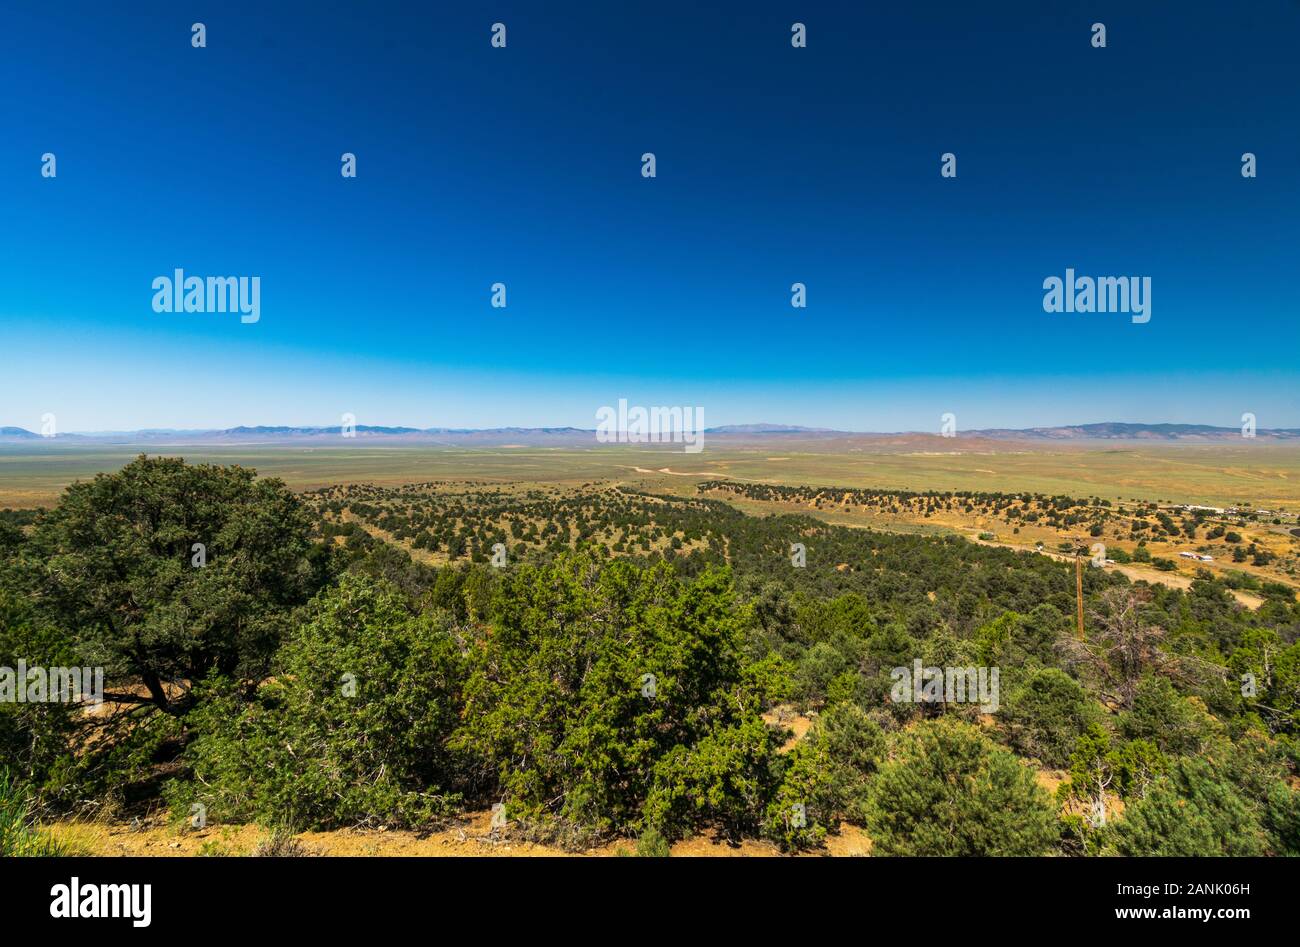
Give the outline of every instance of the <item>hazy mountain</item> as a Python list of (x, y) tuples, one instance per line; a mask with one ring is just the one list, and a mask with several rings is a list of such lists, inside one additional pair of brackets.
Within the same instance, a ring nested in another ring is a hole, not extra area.
[[(970, 435), (990, 438), (1067, 440), (1084, 439), (1122, 440), (1238, 440), (1242, 438), (1241, 427), (1224, 427), (1207, 425), (1162, 423), (1152, 424), (1105, 422), (1099, 423), (1054, 427), (1037, 427), (1025, 429), (990, 429), (966, 432)], [(1284, 439), (1300, 437), (1300, 429), (1259, 429), (1256, 433), (1257, 438)]]
[[(341, 436), (341, 426), (319, 427), (262, 426), (240, 426), (211, 433), (223, 437), (256, 437)], [(422, 433), (420, 429), (409, 427), (356, 425), (354, 429), (357, 436), (378, 435), (401, 435)]]
[(755, 424), (727, 425), (705, 429), (706, 435), (711, 434), (821, 434), (843, 435), (849, 433), (832, 429), (762, 423)]
[[(359, 442), (399, 445), (490, 446), (596, 446), (596, 430), (571, 427), (509, 427), (484, 429), (359, 425), (346, 437), (339, 426), (256, 425), (214, 430), (180, 430), (166, 429), (60, 434), (52, 440), (114, 444), (183, 445), (220, 444), (355, 444)], [(1104, 422), (1100, 423), (1019, 429), (1000, 428), (958, 431), (955, 440), (968, 448), (971, 442), (1110, 441), (1173, 441), (1184, 442), (1241, 441), (1241, 428), (1193, 424)], [(794, 425), (755, 423), (707, 428), (704, 435), (732, 443), (768, 440), (851, 443), (855, 447), (872, 444), (898, 448), (918, 447), (930, 444), (952, 444), (953, 439), (939, 437), (937, 432), (850, 432)], [(22, 427), (0, 427), (0, 443), (26, 443), (48, 440)], [(1270, 442), (1300, 439), (1300, 429), (1258, 429), (1255, 439)]]

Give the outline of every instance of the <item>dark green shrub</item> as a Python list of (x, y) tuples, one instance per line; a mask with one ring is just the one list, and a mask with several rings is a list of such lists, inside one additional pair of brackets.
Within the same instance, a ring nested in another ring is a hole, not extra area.
[(873, 841), (875, 855), (1020, 855), (1042, 855), (1050, 851), (1057, 839), (1056, 814), (1048, 794), (1037, 784), (1034, 772), (1006, 750), (989, 741), (974, 726), (942, 719), (919, 723), (902, 734), (889, 759), (871, 781), (866, 828)]

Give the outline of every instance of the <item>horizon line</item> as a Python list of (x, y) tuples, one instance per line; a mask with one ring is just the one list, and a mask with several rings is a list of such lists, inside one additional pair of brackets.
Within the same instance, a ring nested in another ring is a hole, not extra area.
[[(477, 434), (515, 432), (530, 433), (598, 433), (599, 427), (580, 427), (570, 424), (524, 425), (511, 424), (479, 427), (436, 425), (424, 427), (400, 424), (335, 424), (239, 424), (223, 427), (149, 427), (91, 430), (76, 430), (44, 435), (20, 425), (0, 425), (0, 436), (29, 436), (46, 440), (72, 436), (85, 437), (101, 437), (135, 435), (191, 435), (239, 433), (288, 433), (321, 434), (350, 427), (354, 431), (376, 432), (397, 436), (412, 434)], [(1246, 425), (1224, 425), (1199, 422), (1140, 421), (1094, 421), (1090, 422), (1062, 422), (1022, 426), (994, 425), (951, 429), (955, 436), (992, 432), (1033, 432), (1067, 429), (1110, 428), (1119, 429), (1159, 429), (1175, 431), (1198, 430), (1224, 432), (1241, 431)], [(941, 432), (916, 429), (881, 430), (855, 430), (790, 423), (746, 422), (718, 425), (701, 429), (703, 433), (728, 434), (773, 434), (788, 433), (875, 436), (928, 435), (944, 436)], [(1256, 433), (1275, 432), (1300, 433), (1297, 427), (1257, 427)]]

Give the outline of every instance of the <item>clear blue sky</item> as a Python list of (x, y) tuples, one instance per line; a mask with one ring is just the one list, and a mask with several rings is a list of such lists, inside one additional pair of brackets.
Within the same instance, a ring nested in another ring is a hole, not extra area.
[[(0, 422), (35, 429), (50, 411), (63, 431), (335, 422), (348, 410), (362, 423), (424, 426), (593, 425), (601, 404), (700, 405), (708, 425), (768, 421), (867, 430), (933, 429), (948, 410), (963, 428), (1115, 420), (1235, 424), (1250, 410), (1263, 426), (1300, 426), (1300, 3), (1075, 2), (931, 3), (309, 3), (228, 1), (10, 4), (0, 22)], [(190, 275), (261, 276), (261, 322), (243, 326), (236, 315), (153, 313), (151, 280), (180, 266)], [(1151, 276), (1153, 317), (1044, 313), (1042, 281), (1070, 267), (1082, 274)], [(807, 23), (809, 48), (790, 47), (790, 23)], [(507, 283), (509, 308), (489, 307), (489, 286)], [(792, 282), (808, 284), (808, 309), (790, 308)], [(1258, 154), (1259, 178), (1240, 177), (1242, 152)], [(958, 178), (939, 177), (941, 153), (957, 154)], [(1091, 48), (1092, 22), (1107, 23), (1108, 49)], [(358, 178), (339, 176), (342, 152), (358, 155)], [(492, 22), (507, 24), (508, 48), (490, 48)], [(207, 49), (190, 47), (192, 22), (208, 26)], [(658, 178), (641, 178), (640, 155), (657, 154)], [(43, 153), (57, 154), (58, 178), (41, 178)]]

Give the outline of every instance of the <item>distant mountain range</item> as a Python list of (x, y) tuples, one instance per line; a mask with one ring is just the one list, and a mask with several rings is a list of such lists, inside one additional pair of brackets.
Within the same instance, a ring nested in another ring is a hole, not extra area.
[[(470, 446), (595, 446), (595, 430), (567, 427), (467, 429), (356, 425), (353, 437), (345, 437), (340, 426), (241, 426), (217, 430), (181, 430), (165, 429), (57, 434), (53, 439), (20, 427), (0, 427), (0, 443), (71, 443), (135, 445), (267, 444), (354, 444), (360, 440), (370, 444)], [(1019, 429), (999, 428), (956, 432), (955, 438), (961, 442), (980, 441), (1145, 441), (1194, 442), (1241, 441), (1241, 428), (1192, 424), (1103, 422), (1091, 424)], [(950, 440), (932, 432), (851, 432), (821, 428), (759, 423), (706, 428), (705, 434), (731, 443), (778, 440), (784, 442), (875, 441), (897, 446)], [(1270, 442), (1300, 439), (1300, 428), (1257, 430), (1256, 440)]]
[[(1112, 422), (1052, 427), (1037, 427), (1025, 429), (991, 429), (967, 432), (971, 435), (990, 438), (1065, 440), (1075, 439), (1130, 440), (1207, 440), (1242, 439), (1241, 427), (1222, 427), (1209, 425), (1164, 423), (1148, 424)], [(1300, 429), (1257, 429), (1256, 438), (1279, 439), (1291, 439), (1300, 437)]]

